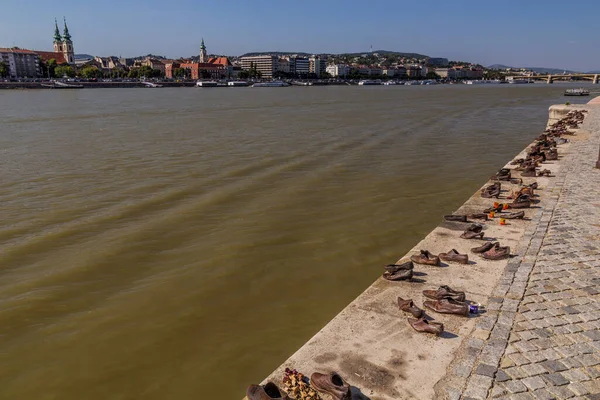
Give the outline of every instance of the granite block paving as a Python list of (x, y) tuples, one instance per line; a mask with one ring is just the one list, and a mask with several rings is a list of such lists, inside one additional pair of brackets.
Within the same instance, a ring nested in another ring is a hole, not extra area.
[(546, 197), (544, 207), (531, 218), (534, 223), (523, 239), (525, 251), (519, 260), (513, 259), (505, 271), (506, 279), (511, 285), (502, 288), (506, 295), (494, 299), (492, 308), (498, 316), (481, 325), (481, 329), (490, 330), (489, 340), (484, 341), (481, 354), (474, 364), (461, 397), (471, 397), (481, 399), (600, 399), (600, 170), (592, 168), (598, 156), (600, 137), (600, 112), (594, 112), (583, 126), (587, 136), (581, 140), (573, 139), (568, 151), (562, 155), (561, 169), (539, 195)]

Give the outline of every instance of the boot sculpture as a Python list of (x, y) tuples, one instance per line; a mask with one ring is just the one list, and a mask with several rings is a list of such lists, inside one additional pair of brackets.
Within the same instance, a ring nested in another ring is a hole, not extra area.
[(407, 319), (410, 325), (418, 332), (431, 333), (436, 335), (440, 335), (443, 331), (444, 328), (442, 323), (430, 322), (423, 317), (418, 319), (409, 318)]
[(413, 271), (414, 267), (412, 261), (408, 261), (401, 264), (389, 264), (384, 267), (386, 271), (383, 273), (383, 277), (388, 280), (395, 281), (404, 280), (408, 280), (412, 279), (413, 275)]
[(439, 313), (452, 314), (464, 316), (469, 316), (469, 309), (467, 304), (461, 301), (457, 301), (450, 298), (443, 298), (445, 299), (433, 300), (428, 300), (424, 301), (424, 306), (434, 311)]
[(490, 242), (487, 242), (482, 245), (478, 247), (471, 248), (471, 251), (474, 253), (483, 253), (489, 250), (493, 247), (494, 247), (494, 243)]
[(397, 301), (400, 310), (411, 314), (416, 318), (420, 318), (424, 315), (424, 311), (416, 306), (415, 306), (413, 301), (410, 299), (405, 300), (400, 297), (398, 297)]
[(453, 289), (446, 285), (442, 285), (436, 290), (425, 290), (422, 292), (425, 297), (436, 300), (447, 298), (450, 298), (457, 301), (464, 302), (466, 298), (464, 291), (457, 291)]
[(478, 237), (482, 240), (484, 235), (482, 225), (478, 224), (474, 224), (469, 227), (463, 232), (460, 237), (466, 239), (473, 239)]
[(322, 393), (329, 394), (333, 400), (351, 400), (351, 393), (350, 386), (345, 382), (341, 376), (334, 372), (327, 374), (323, 374), (315, 372), (311, 376), (310, 383), (318, 392)]
[(498, 260), (505, 259), (510, 257), (510, 246), (500, 246), (499, 242), (496, 242), (492, 248), (482, 254), (483, 258), (491, 260)]
[(444, 261), (451, 262), (457, 262), (461, 264), (468, 264), (468, 255), (466, 254), (462, 254), (458, 253), (458, 251), (454, 249), (453, 249), (446, 253), (441, 253), (439, 254), (439, 258)]
[(440, 265), (440, 261), (439, 257), (432, 254), (427, 250), (421, 250), (419, 254), (415, 254), (410, 257), (411, 261), (418, 264), (430, 265), (434, 266), (438, 266)]
[(250, 385), (247, 390), (246, 394), (249, 400), (291, 400), (287, 395), (283, 392), (272, 382), (268, 382), (265, 386), (257, 385)]

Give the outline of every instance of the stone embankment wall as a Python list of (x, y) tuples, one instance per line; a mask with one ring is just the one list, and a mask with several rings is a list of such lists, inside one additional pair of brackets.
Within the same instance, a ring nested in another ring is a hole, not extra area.
[[(587, 121), (600, 121), (600, 107), (580, 105), (550, 107), (549, 123), (563, 117), (571, 110), (590, 109), (583, 128), (569, 143), (558, 145), (559, 161), (544, 163), (542, 168), (551, 170), (551, 176), (523, 178), (523, 184), (538, 183), (538, 203), (525, 211), (524, 220), (507, 220), (508, 225), (500, 225), (497, 218), (486, 222), (484, 228), (485, 238), (511, 247), (512, 256), (509, 260), (490, 261), (473, 254), (469, 249), (481, 245), (481, 241), (460, 239), (460, 234), (469, 224), (444, 221), (396, 263), (404, 262), (413, 254), (424, 248), (435, 254), (455, 249), (460, 253), (469, 255), (470, 265), (444, 264), (440, 267), (415, 265), (415, 279), (411, 282), (388, 282), (381, 277), (262, 382), (272, 381), (281, 387), (285, 368), (295, 369), (308, 376), (315, 372), (337, 371), (352, 385), (353, 399), (387, 400), (445, 398), (458, 399), (464, 397), (487, 398), (500, 361), (509, 343), (509, 337), (528, 283), (531, 270), (536, 264), (539, 249), (545, 238), (545, 229), (553, 215), (564, 174), (572, 169), (576, 159), (574, 154), (580, 146), (597, 146), (599, 132), (585, 132), (585, 126), (597, 126)], [(407, 322), (407, 315), (398, 310), (396, 298), (412, 299), (418, 307), (423, 307), (423, 289), (435, 289), (441, 285), (448, 285), (454, 289), (466, 291), (467, 300), (485, 305), (483, 312), (468, 317), (440, 314), (426, 310), (427, 315), (444, 324), (445, 332), (439, 337), (415, 332)], [(477, 191), (454, 214), (480, 213), (496, 200), (482, 198)], [(512, 189), (518, 189), (520, 185), (503, 182), (500, 203)], [(514, 158), (526, 158), (525, 149)], [(532, 132), (532, 141), (543, 129), (542, 125), (539, 132)], [(595, 160), (586, 160), (591, 169)], [(514, 171), (513, 177), (520, 177), (519, 173)]]
[[(140, 82), (74, 82), (74, 84), (82, 85), (86, 88), (145, 88), (146, 86)], [(35, 82), (0, 82), (0, 89), (50, 89), (41, 86), (41, 83)], [(196, 83), (194, 82), (163, 82), (165, 83), (159, 83), (165, 87), (194, 87)]]

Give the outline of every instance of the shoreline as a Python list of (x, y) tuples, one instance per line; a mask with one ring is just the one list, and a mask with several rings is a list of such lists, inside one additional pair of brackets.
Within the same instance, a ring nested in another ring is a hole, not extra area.
[[(416, 82), (411, 84), (401, 83), (391, 85), (379, 84), (369, 85), (365, 85), (366, 87), (377, 86), (427, 86), (450, 85), (480, 87), (514, 86), (519, 87), (539, 86), (539, 84), (547, 85), (546, 83), (536, 82), (524, 85), (504, 84), (487, 84), (487, 83), (471, 85), (459, 82), (440, 82), (433, 84), (425, 84), (426, 80), (405, 81), (408, 82)], [(79, 81), (71, 83), (83, 86), (83, 89), (139, 88), (148, 88), (142, 81), (130, 82), (83, 82)], [(50, 82), (45, 80), (44, 82), (6, 82), (0, 81), (0, 90), (42, 90), (55, 89), (43, 87), (40, 84)], [(359, 86), (357, 82), (350, 81), (328, 82), (310, 82), (311, 84), (305, 84), (301, 81), (293, 82), (287, 87), (311, 87), (334, 86)], [(184, 87), (189, 88), (196, 87), (196, 81), (169, 82), (161, 81), (156, 82), (164, 87), (162, 88), (171, 88)], [(588, 86), (586, 83), (593, 87), (597, 86), (585, 81), (580, 82), (561, 82), (557, 85), (581, 85)], [(231, 88), (243, 88), (245, 87), (223, 85), (223, 86), (203, 88), (206, 89)], [(590, 98), (587, 96), (573, 96), (574, 99), (582, 98)], [(253, 87), (250, 83), (247, 87)]]
[[(569, 165), (564, 159), (572, 143), (558, 145), (560, 160), (542, 164), (542, 168), (551, 169), (553, 177), (522, 178), (525, 184), (538, 181), (540, 202), (533, 207), (524, 210), (527, 220), (508, 220), (507, 226), (499, 226), (498, 218), (484, 223), (484, 237), (497, 239), (502, 245), (511, 247), (512, 259), (497, 261), (488, 261), (470, 252), (469, 248), (481, 245), (481, 241), (460, 239), (459, 235), (469, 224), (444, 221), (395, 263), (404, 262), (413, 254), (424, 248), (436, 254), (455, 248), (476, 263), (467, 266), (451, 263), (441, 267), (429, 267), (415, 264), (416, 278), (413, 282), (392, 282), (379, 278), (310, 339), (262, 382), (272, 381), (283, 388), (282, 379), (285, 368), (295, 369), (308, 376), (315, 372), (335, 371), (341, 374), (353, 388), (354, 399), (460, 398), (480, 352), (503, 352), (506, 344), (502, 347), (491, 333), (492, 329), (500, 319), (497, 301), (505, 297), (503, 307), (515, 314), (520, 298), (509, 291), (512, 281), (508, 281), (511, 272), (514, 276), (516, 266), (533, 264), (532, 244), (542, 240), (536, 233), (539, 225), (547, 221), (547, 211), (554, 208), (557, 179)], [(423, 302), (422, 290), (435, 288), (444, 285), (467, 292), (467, 300), (484, 305), (484, 312), (467, 318), (425, 311), (436, 321), (444, 323), (445, 333), (438, 337), (415, 332), (406, 321), (406, 315), (398, 310), (395, 298), (413, 299), (419, 308)], [(481, 198), (478, 190), (457, 210), (455, 214), (468, 214), (480, 212), (496, 200)], [(568, 111), (590, 109), (585, 105), (556, 105), (549, 108), (548, 125), (565, 115)], [(502, 189), (515, 189), (519, 186), (502, 182)], [(523, 159), (530, 144), (514, 157)], [(580, 137), (574, 135), (574, 140), (586, 140), (585, 134)], [(508, 341), (508, 333), (502, 331), (503, 340)], [(596, 160), (589, 160), (591, 166)], [(510, 168), (510, 160), (505, 167)]]

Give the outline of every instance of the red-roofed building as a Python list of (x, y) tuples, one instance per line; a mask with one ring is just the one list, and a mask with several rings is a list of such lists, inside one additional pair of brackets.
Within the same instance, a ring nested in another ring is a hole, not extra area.
[(208, 76), (212, 79), (230, 78), (232, 76), (233, 66), (229, 59), (226, 57), (218, 57), (208, 58), (206, 48), (203, 39), (202, 40), (200, 51), (199, 63), (193, 62), (190, 60), (182, 60), (165, 64), (165, 76), (170, 79), (174, 78), (174, 73), (176, 69), (181, 68), (185, 69), (189, 71), (189, 77), (196, 80)]
[(46, 63), (52, 59), (54, 59), (55, 60), (57, 64), (64, 64), (68, 62), (65, 58), (63, 53), (59, 52), (36, 51), (35, 51), (39, 56), (42, 61), (46, 62)]
[[(212, 79), (217, 79), (228, 78), (230, 75), (230, 69), (220, 64), (202, 63), (181, 63), (173, 62), (165, 65), (165, 76), (170, 79), (174, 78), (175, 70), (179, 68), (185, 69), (189, 71), (189, 77), (196, 80), (206, 76), (202, 75), (207, 75)], [(202, 74), (204, 70), (207, 74)]]

